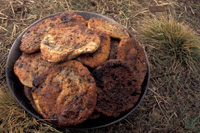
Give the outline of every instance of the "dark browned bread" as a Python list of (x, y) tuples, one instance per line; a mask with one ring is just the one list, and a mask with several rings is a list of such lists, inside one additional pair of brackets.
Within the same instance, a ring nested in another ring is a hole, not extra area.
[(95, 79), (97, 87), (97, 101), (96, 110), (108, 116), (118, 117), (120, 114), (128, 111), (132, 108), (134, 107), (138, 100), (141, 92), (141, 89), (137, 87), (137, 80), (136, 76), (129, 65), (126, 62), (118, 60), (113, 59), (105, 62), (98, 67), (93, 71), (93, 75)]
[(143, 82), (147, 72), (147, 63), (144, 51), (141, 45), (139, 45), (138, 41), (133, 38), (126, 38), (121, 40), (116, 53), (117, 53), (117, 59), (124, 61), (125, 61), (132, 66), (134, 72), (136, 73), (138, 82), (139, 80), (139, 84), (140, 86)]

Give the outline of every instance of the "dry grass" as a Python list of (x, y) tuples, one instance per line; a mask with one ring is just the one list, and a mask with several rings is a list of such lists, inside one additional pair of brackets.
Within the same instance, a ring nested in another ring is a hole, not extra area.
[(144, 41), (148, 43), (150, 48), (152, 52), (156, 53), (159, 58), (160, 56), (160, 60), (171, 62), (169, 68), (174, 69), (175, 69), (180, 65), (186, 65), (189, 69), (197, 71), (197, 70), (200, 66), (199, 64), (200, 58), (200, 39), (192, 29), (182, 23), (178, 22), (172, 15), (167, 15), (169, 16), (155, 16), (152, 18), (147, 18), (140, 28), (140, 33)]
[[(196, 74), (183, 65), (179, 65), (178, 67), (169, 69), (169, 66), (173, 66), (173, 63), (163, 59), (160, 55), (165, 54), (153, 51), (149, 46), (149, 42), (145, 41), (139, 32), (139, 28), (147, 17), (166, 15), (169, 13), (174, 14), (174, 18), (180, 18), (181, 22), (184, 20), (187, 25), (198, 33), (200, 22), (199, 16), (198, 16), (200, 4), (195, 2), (195, 0), (180, 0), (175, 3), (171, 0), (91, 0), (11, 0), (0, 0), (0, 60), (1, 62), (0, 89), (5, 91), (0, 92), (0, 131), (5, 132), (51, 132), (49, 131), (55, 132), (56, 129), (37, 121), (28, 114), (20, 107), (9, 93), (5, 80), (5, 63), (10, 47), (18, 35), (28, 26), (35, 21), (50, 14), (71, 10), (79, 10), (99, 13), (111, 18), (124, 25), (135, 35), (145, 48), (150, 62), (151, 74), (151, 83), (148, 92), (140, 106), (126, 119), (118, 123), (105, 128), (81, 132), (117, 132), (121, 133), (128, 132), (200, 132), (200, 117), (199, 113), (200, 103), (200, 78), (198, 74), (200, 70), (198, 67)], [(149, 9), (150, 6), (164, 6), (167, 10), (162, 13), (152, 13)], [(69, 131), (72, 132), (79, 132), (77, 131)]]
[[(2, 89), (0, 89), (0, 132), (29, 132), (40, 131), (45, 132), (43, 131), (50, 132), (59, 132), (59, 131), (46, 124), (42, 123), (41, 123), (37, 120), (25, 112), (25, 110), (23, 110), (15, 100), (11, 93), (7, 91), (7, 92), (2, 91)], [(4, 85), (3, 89), (5, 87)], [(6, 85), (5, 82), (4, 84)]]

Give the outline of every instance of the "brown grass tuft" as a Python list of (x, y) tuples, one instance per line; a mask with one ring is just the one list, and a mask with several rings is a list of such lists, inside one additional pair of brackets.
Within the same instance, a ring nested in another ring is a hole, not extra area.
[(200, 39), (192, 29), (182, 23), (180, 23), (170, 15), (169, 16), (169, 17), (162, 16), (158, 16), (145, 20), (140, 30), (140, 32), (144, 40), (148, 43), (150, 48), (151, 48), (152, 52), (154, 52), (159, 56), (161, 60), (168, 60), (174, 64), (170, 67), (177, 68), (180, 64), (185, 65), (189, 68), (189, 69), (198, 71), (197, 70), (200, 66), (198, 62), (199, 60), (200, 62)]

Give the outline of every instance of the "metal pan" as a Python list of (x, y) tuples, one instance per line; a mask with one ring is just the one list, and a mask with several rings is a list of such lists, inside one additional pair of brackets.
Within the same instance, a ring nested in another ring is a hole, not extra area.
[[(142, 92), (139, 100), (135, 106), (131, 110), (126, 113), (120, 115), (119, 117), (115, 118), (104, 116), (98, 117), (100, 118), (88, 120), (81, 124), (75, 126), (71, 126), (61, 127), (54, 125), (43, 119), (33, 108), (24, 94), (23, 90), (23, 86), (18, 79), (14, 73), (13, 68), (14, 64), (19, 57), (22, 53), (19, 48), (19, 47), (21, 40), (23, 34), (31, 27), (42, 20), (55, 15), (60, 14), (61, 13), (57, 13), (49, 16), (37, 21), (24, 30), (18, 37), (13, 44), (10, 50), (7, 61), (6, 68), (6, 78), (8, 86), (11, 92), (15, 98), (18, 103), (19, 103), (21, 107), (34, 117), (48, 124), (58, 128), (61, 129), (93, 129), (105, 127), (118, 122), (124, 119), (132, 113), (138, 107), (145, 95), (147, 91), (150, 75), (149, 64), (147, 56), (146, 57), (147, 61), (148, 71), (144, 81), (142, 85)], [(78, 11), (72, 11), (78, 14), (83, 16), (86, 20), (88, 20), (93, 17), (103, 18), (109, 21), (116, 23), (120, 25), (120, 24), (113, 20), (102, 15), (97, 14), (88, 12)], [(134, 38), (134, 37), (125, 27), (121, 25), (121, 26), (129, 32), (130, 36)]]

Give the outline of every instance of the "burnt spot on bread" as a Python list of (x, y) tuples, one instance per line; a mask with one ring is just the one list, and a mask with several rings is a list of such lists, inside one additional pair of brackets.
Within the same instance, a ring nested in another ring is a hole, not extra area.
[(71, 22), (76, 21), (76, 18), (69, 18), (63, 17), (60, 19), (64, 22), (62, 23), (67, 23)]
[(127, 84), (129, 85), (127, 86), (131, 86), (132, 85), (132, 81), (130, 80), (128, 80)]
[(132, 90), (131, 95), (132, 96), (136, 96), (140, 94), (140, 92), (139, 94), (136, 90)]
[(52, 19), (50, 20), (54, 21), (58, 18), (54, 16), (50, 18)]
[(22, 68), (23, 66), (22, 62), (19, 66), (19, 68)]
[(94, 33), (90, 28), (88, 31), (87, 29), (87, 34), (94, 34)]

